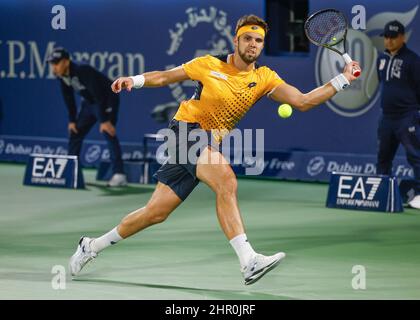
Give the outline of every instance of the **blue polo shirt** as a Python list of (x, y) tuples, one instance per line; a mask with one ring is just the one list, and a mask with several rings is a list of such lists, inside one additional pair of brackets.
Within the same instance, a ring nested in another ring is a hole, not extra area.
[(420, 109), (420, 60), (419, 56), (405, 45), (393, 56), (387, 51), (383, 52), (377, 59), (377, 66), (378, 76), (382, 86), (381, 105), (384, 115), (398, 116), (402, 116)]
[(119, 104), (119, 96), (111, 90), (112, 81), (106, 76), (89, 65), (78, 65), (72, 62), (71, 61), (69, 76), (61, 77), (60, 81), (62, 93), (68, 110), (69, 118), (69, 122), (75, 122), (77, 115), (77, 108), (74, 95), (75, 91), (85, 100), (90, 104), (99, 106), (99, 119), (101, 123), (110, 120), (110, 115), (114, 112), (116, 112)]

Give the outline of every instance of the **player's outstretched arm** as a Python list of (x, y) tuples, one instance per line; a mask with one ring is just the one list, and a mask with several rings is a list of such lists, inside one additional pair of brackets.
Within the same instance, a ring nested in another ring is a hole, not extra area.
[(132, 88), (151, 87), (160, 87), (165, 86), (169, 84), (186, 80), (190, 79), (184, 70), (182, 66), (177, 67), (166, 71), (154, 71), (145, 73), (132, 77), (121, 77), (117, 79), (112, 83), (111, 88), (113, 92), (118, 93), (125, 89), (130, 92)]
[(329, 82), (307, 93), (303, 93), (295, 87), (285, 83), (276, 87), (269, 96), (274, 100), (278, 102), (290, 104), (300, 111), (307, 111), (318, 105), (323, 103), (335, 95), (338, 91), (342, 90), (354, 80), (358, 78), (351, 73), (354, 67), (361, 69), (359, 65), (355, 60), (345, 66), (343, 73), (334, 78)]

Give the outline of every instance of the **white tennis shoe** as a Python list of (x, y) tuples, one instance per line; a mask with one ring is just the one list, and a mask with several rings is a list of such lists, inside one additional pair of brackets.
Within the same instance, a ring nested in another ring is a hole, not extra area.
[(409, 206), (413, 208), (420, 209), (420, 195), (416, 195), (412, 200), (408, 202)]
[(268, 272), (276, 267), (287, 254), (280, 252), (276, 254), (271, 256), (265, 256), (261, 254), (257, 254), (252, 258), (250, 260), (247, 266), (246, 266), (241, 270), (245, 280), (245, 285), (249, 285), (254, 283), (260, 279), (264, 275)]
[(94, 239), (86, 237), (82, 237), (79, 241), (76, 252), (74, 253), (70, 259), (69, 266), (71, 273), (72, 277), (73, 276), (77, 275), (86, 264), (90, 261), (97, 257), (97, 253), (91, 250), (90, 246), (90, 242)]
[(125, 174), (119, 173), (115, 173), (108, 182), (107, 185), (109, 187), (115, 187), (126, 186), (127, 184), (127, 178)]

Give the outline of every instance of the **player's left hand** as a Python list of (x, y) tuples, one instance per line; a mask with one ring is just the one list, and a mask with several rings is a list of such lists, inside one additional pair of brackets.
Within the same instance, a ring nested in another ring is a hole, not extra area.
[(116, 129), (115, 128), (110, 121), (107, 121), (102, 123), (101, 122), (99, 130), (101, 133), (105, 132), (109, 134), (109, 135), (113, 137), (116, 133)]
[(356, 61), (352, 61), (351, 63), (347, 64), (346, 65), (343, 72), (344, 75), (350, 83), (351, 82), (359, 77), (355, 77), (353, 74), (353, 70), (357, 69), (361, 71), (362, 71), (360, 66), (358, 62)]
[(118, 93), (122, 91), (120, 90), (126, 89), (127, 91), (131, 91), (132, 87), (133, 89), (134, 84), (133, 80), (129, 77), (120, 77), (112, 83), (111, 88), (114, 93)]

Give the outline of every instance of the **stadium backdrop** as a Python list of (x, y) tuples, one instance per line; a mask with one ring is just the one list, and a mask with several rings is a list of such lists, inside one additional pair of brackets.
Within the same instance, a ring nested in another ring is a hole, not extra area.
[[(232, 40), (236, 20), (242, 15), (252, 13), (265, 17), (266, 1), (209, 1), (174, 1), (158, 0), (162, 3), (156, 6), (156, 1), (125, 1), (123, 5), (116, 1), (65, 1), (61, 4), (66, 8), (66, 30), (54, 30), (51, 25), (53, 1), (13, 1), (3, 0), (0, 9), (0, 160), (25, 162), (30, 153), (53, 153), (62, 154), (66, 153), (67, 115), (58, 84), (44, 60), (47, 50), (54, 46), (64, 46), (69, 50), (76, 62), (91, 64), (111, 77), (173, 67), (202, 54), (223, 54), (232, 50)], [(371, 174), (374, 169), (376, 146), (376, 129), (379, 116), (379, 91), (375, 69), (376, 50), (382, 50), (382, 39), (378, 36), (386, 21), (398, 18), (407, 24), (408, 45), (420, 53), (420, 31), (419, 6), (417, 0), (407, 0), (403, 2), (367, 0), (357, 2), (366, 9), (366, 29), (351, 31), (349, 37), (350, 55), (360, 61), (364, 70), (364, 78), (330, 103), (306, 113), (295, 112), (291, 118), (284, 120), (276, 116), (277, 104), (268, 99), (261, 99), (241, 122), (239, 127), (251, 129), (265, 128), (266, 170), (265, 175), (292, 179), (315, 180), (327, 180), (331, 171), (342, 171)], [(153, 133), (166, 125), (153, 120), (150, 113), (157, 107), (174, 107), (181, 100), (190, 97), (193, 91), (192, 83), (186, 83), (158, 89), (147, 89), (128, 94), (122, 94), (118, 128), (126, 160), (141, 160), (141, 143), (144, 133)], [(262, 53), (260, 64), (269, 66), (288, 82), (306, 92), (327, 81), (340, 70), (343, 64), (312, 45), (308, 54), (270, 56)], [(86, 165), (97, 165), (109, 155), (99, 133), (95, 129), (88, 137), (88, 142), (84, 147), (81, 161)], [(396, 174), (401, 177), (410, 177), (410, 169), (401, 153), (397, 159)], [(351, 23), (354, 3), (336, 2), (335, 6), (345, 13)], [(331, 1), (313, 0), (309, 2), (309, 12), (331, 6)], [(272, 28), (273, 37), (277, 32), (276, 28)]]

